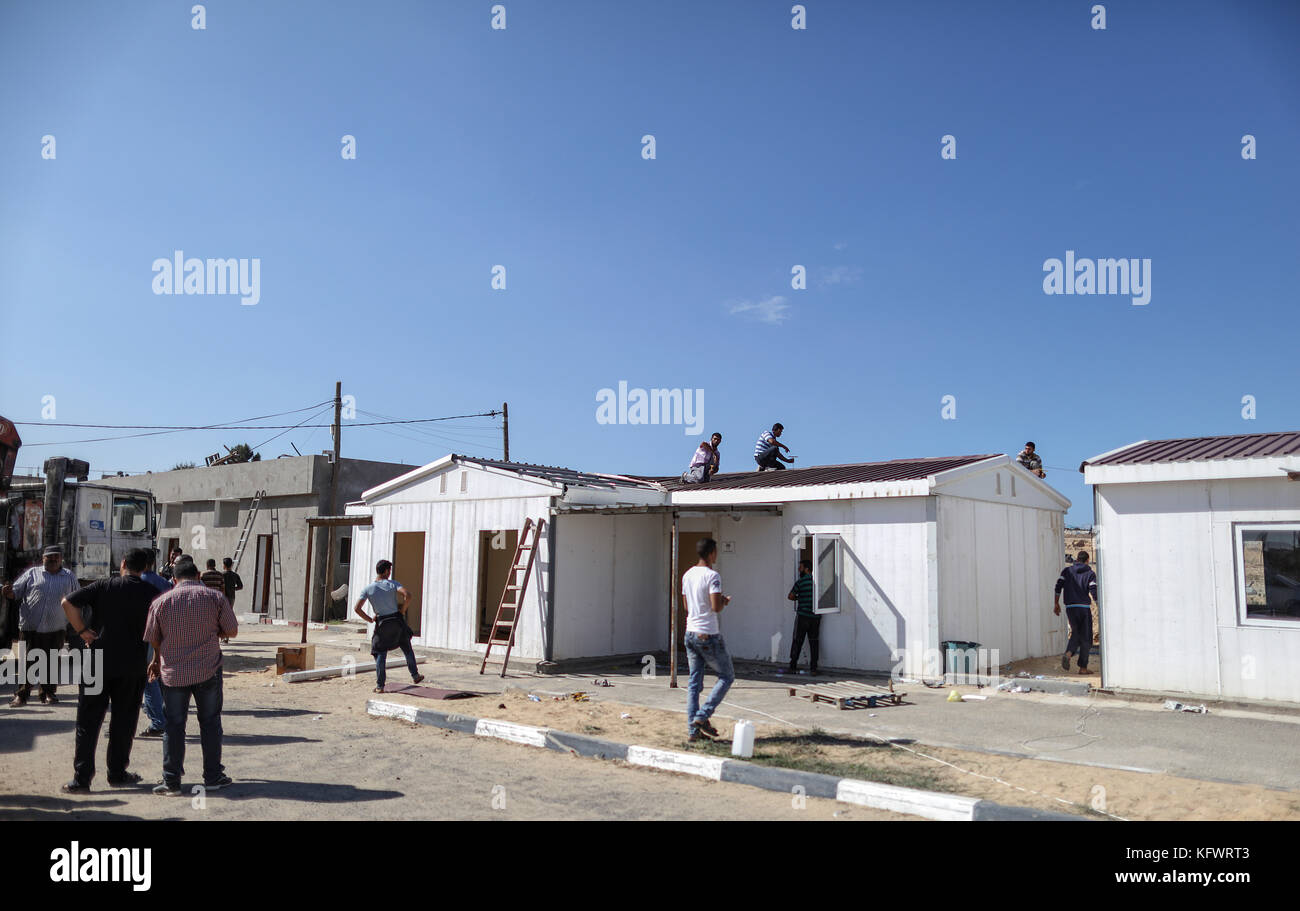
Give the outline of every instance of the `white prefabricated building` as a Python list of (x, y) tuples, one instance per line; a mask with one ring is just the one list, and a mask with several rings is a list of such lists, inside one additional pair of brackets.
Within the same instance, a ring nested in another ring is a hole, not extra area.
[(903, 460), (720, 475), (705, 484), (682, 484), (680, 479), (621, 476), (472, 458), (452, 454), (365, 492), (347, 512), (371, 516), (373, 524), (354, 533), (351, 592), (371, 581), (376, 560), (393, 560), (394, 577), (417, 596), (409, 616), (420, 646), (482, 655), (520, 529), (528, 516), (548, 522), (526, 597), (512, 659), (548, 662), (666, 652), (671, 636), (670, 585), (676, 549), (676, 577), (695, 563), (695, 542), (706, 535), (719, 542), (717, 569), (732, 600), (721, 616), (723, 634), (732, 657), (765, 661), (787, 659), (794, 608), (787, 598), (801, 557), (813, 560), (824, 667), (923, 674), (926, 649), (937, 652), (944, 640), (975, 641), (1005, 662), (1062, 651), (1065, 643), (1065, 622), (1050, 613), (1052, 587), (1061, 567), (1066, 498), (1003, 454)]
[(1086, 484), (1092, 484), (1096, 509), (1099, 591), (1102, 616), (1102, 683), (1107, 687), (1215, 698), (1300, 702), (1300, 431), (1141, 441), (1087, 460), (1082, 467)]

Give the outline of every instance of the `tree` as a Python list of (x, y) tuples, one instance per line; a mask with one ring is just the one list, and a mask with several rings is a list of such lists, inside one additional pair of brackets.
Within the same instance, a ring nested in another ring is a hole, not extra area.
[(255, 453), (247, 443), (240, 443), (233, 447), (227, 447), (229, 452), (230, 457), (227, 463), (238, 463), (260, 461), (261, 458), (260, 453)]
[(171, 470), (179, 470), (197, 468), (196, 464), (192, 462), (184, 462), (173, 465)]

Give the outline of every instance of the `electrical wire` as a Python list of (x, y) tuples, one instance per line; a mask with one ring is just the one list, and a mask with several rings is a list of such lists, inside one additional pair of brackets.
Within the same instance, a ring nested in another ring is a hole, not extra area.
[[(51, 442), (23, 444), (28, 447), (63, 445), (117, 440), (189, 431), (267, 429), (293, 430), (305, 427), (312, 428), (332, 427), (332, 424), (311, 424), (301, 423), (293, 425), (249, 425), (242, 422), (230, 422), (223, 424), (188, 426), (154, 425), (157, 429), (147, 432), (81, 440), (67, 440)], [(501, 412), (489, 412), (477, 414), (448, 416), (432, 418), (351, 423), (347, 425), (349, 428), (399, 424), (413, 425), (496, 415)], [(16, 424), (31, 425), (128, 429), (132, 427), (146, 427), (151, 425), (101, 425), (79, 424), (54, 424), (47, 422), (11, 422)], [(332, 406), (332, 401), (320, 404)], [(243, 421), (260, 419), (250, 418)]]

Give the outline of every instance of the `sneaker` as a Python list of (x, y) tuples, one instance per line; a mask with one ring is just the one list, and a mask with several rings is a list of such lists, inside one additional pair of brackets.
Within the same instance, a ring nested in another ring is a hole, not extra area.
[(1061, 665), (1063, 669), (1068, 671), (1070, 668), (1070, 657), (1068, 653), (1064, 653), (1061, 658)]
[(692, 729), (687, 738), (687, 743), (696, 743), (704, 739), (693, 725)]
[(223, 774), (220, 778), (212, 782), (205, 782), (203, 786), (206, 790), (211, 791), (219, 790), (233, 784), (233, 780), (228, 776)]
[(57, 697), (52, 693), (46, 693), (41, 695), (41, 703), (45, 705), (57, 704)]
[(417, 674), (412, 680), (412, 684), (419, 684), (426, 678), (421, 674)]
[(155, 729), (155, 728), (150, 727), (140, 731), (137, 735), (138, 737), (147, 738), (162, 737), (164, 733), (164, 729), (160, 728)]
[(83, 784), (74, 779), (61, 786), (61, 791), (65, 793), (75, 794), (76, 793), (85, 793), (90, 791), (90, 784)]
[(383, 686), (377, 686), (373, 688), (373, 692), (378, 693), (382, 693), (385, 691)]
[(25, 706), (28, 700), (23, 696), (15, 695), (8, 704), (10, 708), (17, 708)]
[(164, 781), (153, 788), (151, 793), (161, 796), (179, 796), (183, 793), (179, 783), (169, 783)]
[(697, 720), (695, 724), (700, 732), (711, 739), (717, 739), (721, 736), (718, 730), (707, 720)]
[(133, 772), (127, 771), (120, 777), (108, 777), (107, 781), (110, 786), (121, 787), (136, 785), (141, 781), (141, 775)]

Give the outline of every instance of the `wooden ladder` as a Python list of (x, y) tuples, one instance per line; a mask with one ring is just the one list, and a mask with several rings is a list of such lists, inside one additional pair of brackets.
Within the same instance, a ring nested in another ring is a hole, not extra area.
[[(495, 619), (489, 631), (486, 649), (479, 674), (484, 674), (493, 645), (505, 645), (505, 651), (502, 661), (501, 677), (505, 677), (509, 658), (521, 614), (523, 601), (546, 520), (541, 518), (534, 524), (532, 517), (527, 517), (520, 534)], [(527, 563), (520, 563), (524, 551), (528, 552)], [(523, 571), (522, 581), (516, 581), (516, 573)], [(498, 630), (507, 630), (506, 635), (500, 635)], [(530, 530), (533, 534), (530, 544), (529, 539)]]
[(243, 527), (236, 546), (232, 561), (232, 571), (237, 572), (257, 514), (266, 491), (262, 489), (255, 492)]

